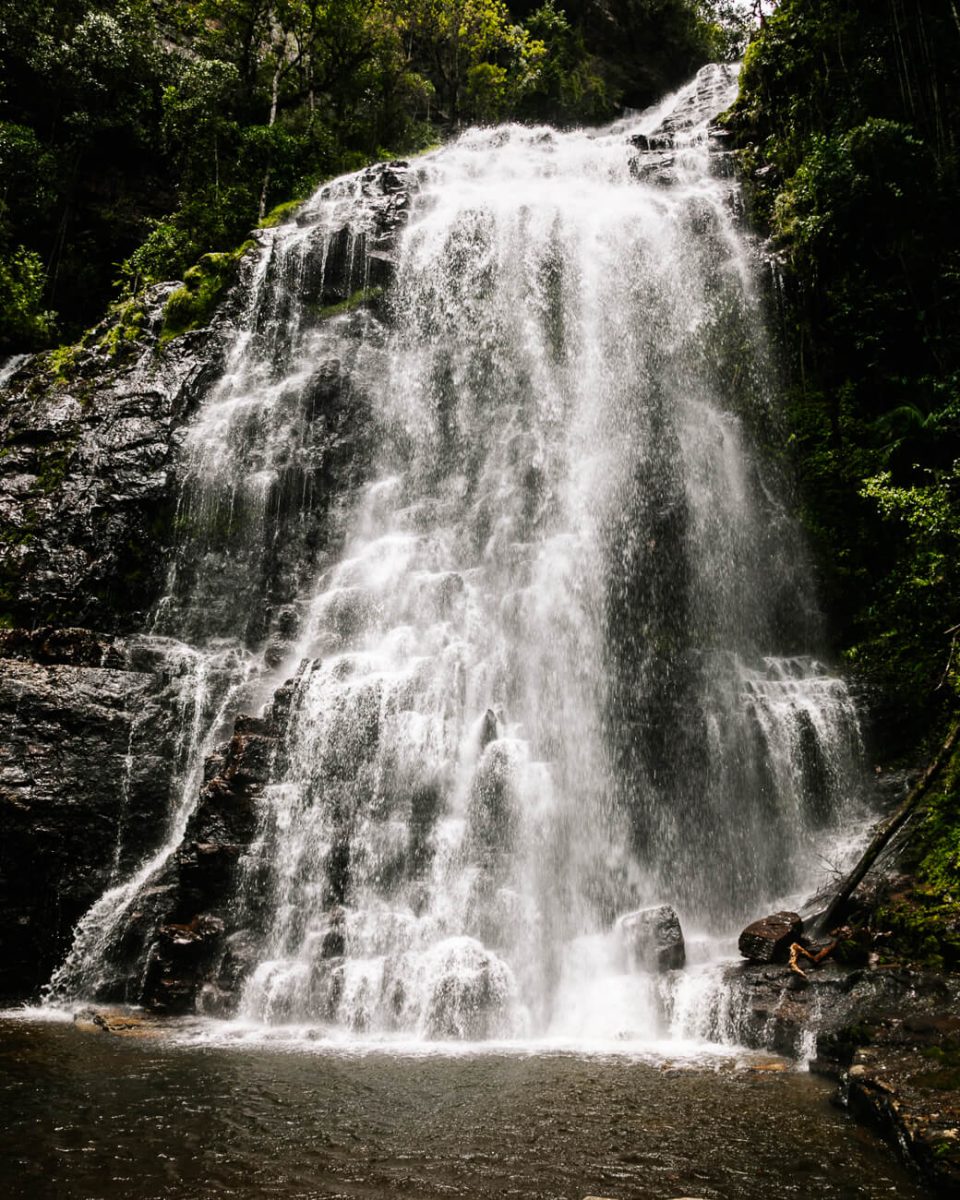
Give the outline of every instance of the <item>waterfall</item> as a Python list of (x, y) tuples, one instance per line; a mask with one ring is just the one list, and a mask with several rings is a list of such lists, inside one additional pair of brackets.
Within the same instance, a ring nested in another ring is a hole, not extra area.
[(191, 706), (189, 761), (165, 845), (82, 922), (71, 957), (53, 981), (59, 995), (94, 993), (134, 900), (176, 848), (195, 804), (201, 766), (231, 711), (266, 699), (289, 678), (289, 714), (230, 903), (230, 921), (253, 951), (236, 1009), (247, 1020), (319, 1022), (357, 1033), (473, 1038), (634, 1032), (661, 1021), (664, 980), (632, 973), (613, 926), (619, 915), (652, 904), (672, 904), (702, 957), (764, 908), (812, 892), (859, 803), (860, 749), (856, 712), (844, 685), (815, 658), (821, 635), (809, 564), (770, 448), (779, 436), (775, 383), (765, 343), (755, 248), (740, 225), (737, 188), (709, 122), (735, 98), (736, 70), (714, 65), (655, 109), (598, 131), (512, 126), (473, 130), (413, 163), (362, 172), (322, 188), (290, 225), (262, 232), (228, 368), (185, 432), (176, 552), (146, 640), (185, 648), (220, 681)]

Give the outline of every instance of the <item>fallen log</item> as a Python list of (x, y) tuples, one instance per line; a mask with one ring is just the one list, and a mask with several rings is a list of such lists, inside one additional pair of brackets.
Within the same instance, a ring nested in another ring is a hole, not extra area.
[(904, 825), (917, 808), (946, 762), (960, 738), (960, 720), (952, 728), (937, 754), (927, 767), (896, 812), (879, 826), (864, 853), (854, 868), (846, 877), (818, 924), (820, 931), (829, 931), (835, 926), (843, 915), (852, 894), (893, 837)]

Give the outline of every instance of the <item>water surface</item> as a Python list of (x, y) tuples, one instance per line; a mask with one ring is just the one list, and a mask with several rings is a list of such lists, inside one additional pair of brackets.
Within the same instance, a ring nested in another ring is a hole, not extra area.
[(13, 1200), (162, 1200), (211, 1197), (364, 1198), (577, 1200), (592, 1194), (621, 1200), (669, 1200), (678, 1197), (768, 1200), (772, 1197), (920, 1199), (925, 1194), (896, 1163), (890, 1150), (829, 1104), (830, 1086), (802, 1072), (747, 1069), (737, 1057), (703, 1059), (698, 1066), (640, 1055), (506, 1050), (440, 1053), (354, 1048), (309, 1050), (296, 1046), (188, 1044), (164, 1038), (125, 1038), (82, 1032), (66, 1021), (40, 1021), (0, 1018), (0, 1194)]

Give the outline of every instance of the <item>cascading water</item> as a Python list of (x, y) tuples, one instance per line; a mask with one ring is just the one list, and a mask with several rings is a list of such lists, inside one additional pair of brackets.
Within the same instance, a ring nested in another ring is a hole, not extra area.
[[(643, 1032), (656, 1018), (663, 983), (629, 974), (612, 922), (630, 909), (666, 902), (710, 945), (765, 907), (817, 885), (824, 848), (851, 819), (859, 781), (857, 718), (844, 686), (808, 656), (818, 637), (808, 567), (778, 479), (750, 443), (777, 434), (751, 248), (738, 228), (735, 185), (718, 170), (707, 125), (735, 96), (735, 70), (713, 66), (656, 110), (597, 132), (511, 127), (472, 131), (372, 189), (368, 172), (323, 189), (293, 225), (265, 234), (229, 369), (187, 431), (176, 557), (152, 633), (190, 643), (204, 662), (234, 656), (207, 732), (195, 739), (191, 785), (229, 704), (266, 696), (293, 675), (288, 724), (231, 905), (233, 922), (255, 948), (238, 1010), (248, 1020), (326, 1022), (356, 1032), (468, 1037)], [(130, 904), (156, 864), (152, 859), (135, 881), (82, 923), (72, 957), (54, 980), (59, 994), (89, 994)], [(176, 847), (192, 803), (186, 791), (158, 863)], [(675, 1028), (696, 1032), (689, 992), (674, 1008)]]

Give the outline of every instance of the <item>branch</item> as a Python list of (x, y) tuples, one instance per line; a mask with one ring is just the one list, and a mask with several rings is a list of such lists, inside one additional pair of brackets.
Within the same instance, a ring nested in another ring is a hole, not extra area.
[(941, 748), (895, 813), (878, 827), (866, 850), (854, 868), (846, 878), (818, 924), (821, 930), (829, 930), (835, 925), (843, 914), (852, 894), (892, 838), (903, 826), (917, 808), (946, 762), (960, 738), (960, 720), (951, 729)]

